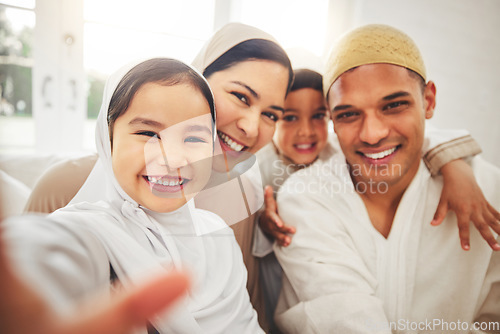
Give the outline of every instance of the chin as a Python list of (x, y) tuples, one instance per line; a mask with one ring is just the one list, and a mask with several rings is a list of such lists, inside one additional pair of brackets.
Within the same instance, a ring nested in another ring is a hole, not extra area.
[(178, 209), (187, 203), (185, 200), (179, 201), (175, 201), (174, 204), (171, 200), (167, 202), (164, 200), (159, 203), (152, 203), (144, 204), (143, 206), (150, 210), (161, 213), (165, 213), (172, 212)]
[(294, 163), (297, 165), (307, 165), (311, 164), (316, 160), (317, 156), (311, 157), (307, 157), (299, 156), (301, 157), (297, 157), (297, 159), (294, 159)]

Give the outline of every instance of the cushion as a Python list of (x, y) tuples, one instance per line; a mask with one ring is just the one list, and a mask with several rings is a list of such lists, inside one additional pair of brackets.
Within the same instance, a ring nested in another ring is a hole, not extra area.
[(31, 189), (26, 185), (20, 181), (9, 175), (1, 169), (0, 171), (0, 220), (10, 216), (20, 214), (22, 213), (27, 200), (30, 195)]

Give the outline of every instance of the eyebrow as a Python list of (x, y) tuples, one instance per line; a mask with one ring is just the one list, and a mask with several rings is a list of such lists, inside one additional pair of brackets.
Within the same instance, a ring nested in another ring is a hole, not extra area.
[(149, 125), (155, 127), (164, 127), (164, 125), (162, 123), (149, 119), (138, 117), (136, 118), (135, 118), (129, 122), (129, 125), (141, 124), (145, 125)]
[(344, 105), (339, 105), (335, 107), (332, 109), (332, 113), (338, 112), (346, 109), (353, 108), (353, 105), (349, 105), (348, 104)]
[[(327, 110), (328, 109), (324, 106), (320, 107), (319, 107), (313, 110), (313, 112), (324, 111), (326, 112)], [(284, 109), (284, 113), (291, 112), (298, 112), (298, 110), (294, 108), (286, 108), (288, 109)]]
[(283, 107), (281, 107), (273, 105), (271, 105), (270, 108), (273, 109), (278, 110), (276, 111), (281, 111), (283, 114), (285, 111)]
[[(138, 117), (130, 121), (128, 125), (135, 125), (137, 124), (153, 126), (153, 127), (158, 128), (165, 129), (169, 127), (161, 123), (156, 121), (144, 118)], [(209, 127), (202, 125), (188, 125), (184, 130), (184, 131), (201, 132), (206, 132), (211, 135), (212, 133), (211, 129)]]
[(206, 132), (211, 135), (212, 133), (211, 129), (209, 127), (202, 125), (190, 125), (185, 128), (185, 131), (194, 132)]
[[(381, 99), (384, 101), (389, 101), (397, 98), (410, 96), (409, 92), (401, 91), (400, 92), (396, 92), (386, 96)], [(353, 108), (353, 106), (351, 105), (340, 105), (338, 106), (337, 106), (332, 109), (332, 113), (338, 112), (346, 109)]]
[[(239, 81), (230, 81), (233, 83), (241, 86), (248, 90), (253, 97), (257, 99), (260, 99), (260, 95), (250, 87), (244, 83)], [(270, 108), (281, 112), (284, 113), (284, 108), (279, 106), (273, 105), (271, 105)]]
[(386, 96), (381, 99), (385, 101), (396, 99), (396, 98), (410, 96), (409, 92), (401, 91), (400, 92), (396, 92), (392, 94)]
[(256, 92), (250, 87), (242, 82), (238, 81), (232, 81), (232, 83), (239, 85), (247, 89), (254, 98), (259, 99), (260, 99), (260, 97), (258, 93)]

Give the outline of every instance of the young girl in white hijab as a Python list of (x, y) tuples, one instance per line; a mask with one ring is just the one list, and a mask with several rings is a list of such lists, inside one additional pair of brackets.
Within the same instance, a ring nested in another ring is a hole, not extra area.
[[(10, 245), (11, 260), (24, 278), (38, 290), (59, 312), (67, 311), (83, 300), (101, 290), (111, 291), (118, 283), (126, 289), (155, 271), (183, 268), (192, 271), (193, 287), (188, 296), (169, 317), (159, 315), (152, 320), (149, 333), (260, 333), (256, 314), (251, 306), (246, 288), (246, 273), (239, 248), (230, 229), (219, 229), (214, 233), (200, 236), (199, 231), (210, 225), (220, 226), (224, 224), (217, 215), (194, 207), (192, 199), (206, 184), (210, 176), (215, 130), (215, 114), (213, 96), (204, 78), (189, 66), (175, 60), (160, 58), (145, 61), (133, 67), (128, 66), (111, 76), (106, 85), (96, 130), (96, 139), (99, 159), (81, 192), (100, 192), (101, 202), (83, 202), (65, 207), (50, 215), (51, 220), (38, 223), (27, 221), (6, 224), (5, 237)], [(145, 327), (137, 332), (145, 333)]]

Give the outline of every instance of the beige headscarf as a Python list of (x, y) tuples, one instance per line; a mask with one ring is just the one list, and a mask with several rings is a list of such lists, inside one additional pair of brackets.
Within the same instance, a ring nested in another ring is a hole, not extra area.
[(414, 41), (406, 34), (399, 30), (390, 26), (378, 24), (372, 24), (363, 26), (353, 30), (342, 36), (332, 49), (327, 61), (323, 79), (323, 87), (325, 96), (327, 96), (329, 89), (339, 76), (348, 70), (358, 66), (367, 64), (384, 63), (398, 65), (412, 70), (426, 79), (426, 71), (422, 56)]
[(279, 43), (269, 34), (255, 27), (239, 23), (229, 23), (218, 30), (204, 46), (192, 62), (192, 66), (202, 73), (204, 70), (218, 58), (233, 47), (247, 40), (260, 39), (271, 41), (279, 45)]
[[(213, 212), (221, 216), (229, 226), (244, 220), (257, 211), (263, 205), (263, 195), (260, 171), (255, 158), (252, 154), (243, 154), (234, 161), (222, 154), (222, 150), (216, 145), (214, 160), (214, 166), (220, 162), (222, 172), (213, 171), (211, 179), (206, 189), (198, 194), (195, 201), (196, 207)], [(217, 31), (207, 42), (192, 62), (192, 66), (201, 73), (216, 60), (236, 45), (249, 40), (267, 40), (280, 45), (271, 35), (255, 27), (239, 23), (229, 23)], [(225, 170), (228, 163), (230, 170)], [(219, 114), (224, 111), (217, 110)]]

